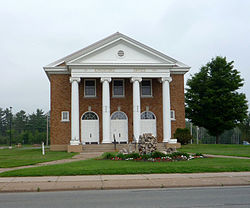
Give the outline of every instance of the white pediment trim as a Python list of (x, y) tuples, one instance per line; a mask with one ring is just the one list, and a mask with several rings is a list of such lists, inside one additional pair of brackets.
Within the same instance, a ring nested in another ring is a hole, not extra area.
[[(95, 53), (100, 50), (119, 41), (124, 41), (124, 42), (133, 46), (145, 52), (162, 60), (162, 63), (158, 63), (159, 65), (166, 64), (174, 65), (177, 67), (181, 67), (188, 68), (189, 70), (190, 67), (166, 55), (158, 51), (139, 42), (129, 37), (117, 32), (117, 33), (114, 34), (108, 37), (89, 46), (69, 55), (50, 64), (43, 68), (50, 67), (56, 67), (63, 63), (67, 66), (74, 65), (77, 61), (78, 60), (91, 54)], [(98, 63), (104, 65), (109, 63)], [(129, 63), (130, 65), (133, 64), (139, 64), (137, 63)], [(127, 63), (122, 63), (125, 64)]]
[[(151, 59), (151, 63), (156, 62), (160, 64), (173, 64), (177, 62), (178, 61), (173, 61), (172, 59), (168, 59), (165, 57), (160, 56), (159, 54), (153, 53), (153, 52), (138, 45), (136, 45), (130, 41), (127, 41), (127, 40), (123, 38), (119, 38), (102, 46), (91, 51), (68, 62), (67, 61), (67, 65), (75, 64), (80, 62), (84, 64), (84, 62), (90, 63), (93, 62), (93, 56), (98, 56), (98, 52), (103, 53), (107, 52), (112, 50), (112, 46), (113, 48), (122, 47), (126, 47), (131, 53), (132, 51), (136, 52), (135, 55), (144, 55), (144, 58), (141, 58), (141, 63), (147, 63)], [(108, 61), (111, 62), (121, 62), (125, 61), (122, 59), (116, 58), (115, 59)], [(133, 62), (127, 61), (123, 62), (125, 63), (127, 62), (131, 64)], [(106, 64), (105, 60), (104, 58), (102, 63)], [(111, 57), (114, 54), (110, 54)], [(90, 56), (90, 62), (88, 59)], [(91, 59), (91, 55), (92, 57), (92, 62)], [(134, 62), (136, 64), (138, 62)], [(115, 53), (117, 52), (112, 51)], [(85, 59), (86, 61), (83, 60)]]

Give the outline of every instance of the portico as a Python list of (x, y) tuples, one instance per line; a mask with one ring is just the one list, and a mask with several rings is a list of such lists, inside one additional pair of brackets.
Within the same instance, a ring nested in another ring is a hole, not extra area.
[[(79, 110), (79, 88), (78, 84), (81, 79), (78, 74), (78, 77), (70, 77), (71, 89), (71, 136), (70, 145), (80, 145), (79, 128), (79, 117), (80, 119)], [(169, 72), (167, 76), (159, 78), (159, 80), (162, 84), (162, 92), (163, 100), (162, 104), (163, 108), (162, 115), (163, 113), (163, 142), (174, 143), (178, 142), (174, 139), (171, 139), (171, 129), (170, 106), (170, 88), (169, 86), (172, 79)], [(112, 79), (111, 77), (100, 77), (102, 85), (102, 114), (103, 138), (102, 143), (112, 143), (113, 139), (111, 134), (110, 121), (110, 83)], [(130, 80), (133, 86), (133, 131), (134, 139), (138, 141), (140, 134), (141, 130), (140, 128), (141, 114), (140, 99), (141, 101), (140, 90), (140, 82), (142, 81), (142, 77), (135, 76), (137, 77), (131, 77)], [(143, 78), (148, 78), (147, 76)], [(136, 72), (138, 73), (138, 69)]]
[(60, 147), (62, 150), (67, 144), (72, 146), (90, 144), (108, 144), (114, 142), (114, 138), (120, 143), (127, 143), (134, 140), (138, 141), (140, 135), (144, 133), (151, 133), (157, 136), (158, 142), (171, 143), (177, 143), (176, 139), (173, 138), (173, 134), (178, 127), (185, 128), (184, 88), (184, 74), (188, 71), (190, 67), (172, 58), (120, 33), (116, 33), (92, 45), (74, 53), (48, 65), (44, 68), (51, 82), (51, 135), (52, 147), (55, 149)]

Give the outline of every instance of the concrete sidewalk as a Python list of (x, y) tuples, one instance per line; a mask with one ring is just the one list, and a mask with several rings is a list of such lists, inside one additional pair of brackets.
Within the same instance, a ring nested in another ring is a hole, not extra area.
[(75, 190), (85, 190), (108, 189), (121, 189), (144, 188), (155, 188), (178, 187), (190, 187), (213, 186), (246, 185), (250, 185), (250, 172), (225, 172), (221, 173), (205, 173), (183, 174), (149, 174), (127, 175), (104, 175), (82, 176), (62, 176), (40, 177), (14, 177), (0, 178), (0, 192), (4, 192), (45, 191)]

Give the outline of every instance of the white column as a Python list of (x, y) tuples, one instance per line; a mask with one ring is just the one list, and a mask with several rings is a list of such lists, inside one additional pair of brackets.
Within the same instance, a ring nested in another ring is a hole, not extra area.
[(79, 88), (78, 83), (80, 82), (80, 78), (70, 77), (71, 87), (71, 138), (70, 145), (78, 145), (80, 144), (79, 129)]
[(172, 139), (171, 138), (171, 123), (170, 106), (170, 83), (172, 80), (172, 78), (170, 77), (163, 77), (162, 79), (161, 77), (162, 87), (162, 98), (163, 104), (162, 102), (163, 108), (163, 142), (174, 143), (176, 143), (176, 140)]
[(106, 78), (101, 78), (102, 86), (102, 119), (103, 135), (103, 139), (102, 143), (111, 143), (110, 128), (110, 96), (109, 83), (111, 82), (111, 78), (109, 77), (104, 77)]
[(140, 118), (141, 114), (140, 101), (140, 83), (142, 80), (142, 78), (138, 77), (133, 77), (132, 76), (131, 81), (133, 84), (133, 133), (134, 137), (136, 140), (138, 142), (140, 134), (140, 123), (141, 119)]

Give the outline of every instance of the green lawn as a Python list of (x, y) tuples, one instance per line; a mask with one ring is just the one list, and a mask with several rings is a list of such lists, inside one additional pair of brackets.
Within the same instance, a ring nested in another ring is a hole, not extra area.
[(182, 145), (182, 148), (178, 150), (182, 152), (198, 153), (209, 154), (220, 155), (237, 156), (246, 157), (250, 157), (250, 145), (240, 145), (222, 144), (191, 144), (187, 145)]
[(250, 160), (245, 159), (211, 158), (206, 158), (204, 159), (196, 159), (188, 161), (174, 162), (145, 162), (123, 161), (101, 160), (94, 160), (94, 159), (82, 161), (78, 161), (69, 163), (32, 168), (23, 169), (6, 172), (0, 174), (0, 177), (17, 176), (51, 176), (74, 175), (87, 175), (110, 174), (139, 174), (162, 173), (184, 173), (207, 172), (227, 172), (250, 171)]
[(28, 165), (32, 165), (37, 163), (46, 162), (50, 161), (63, 159), (67, 158), (71, 158), (72, 156), (76, 154), (77, 153), (58, 152), (54, 152), (47, 149), (46, 150), (46, 154), (43, 156), (41, 153), (41, 149), (29, 149), (16, 148), (12, 149), (1, 149), (0, 152), (0, 168), (5, 168), (21, 166)]

